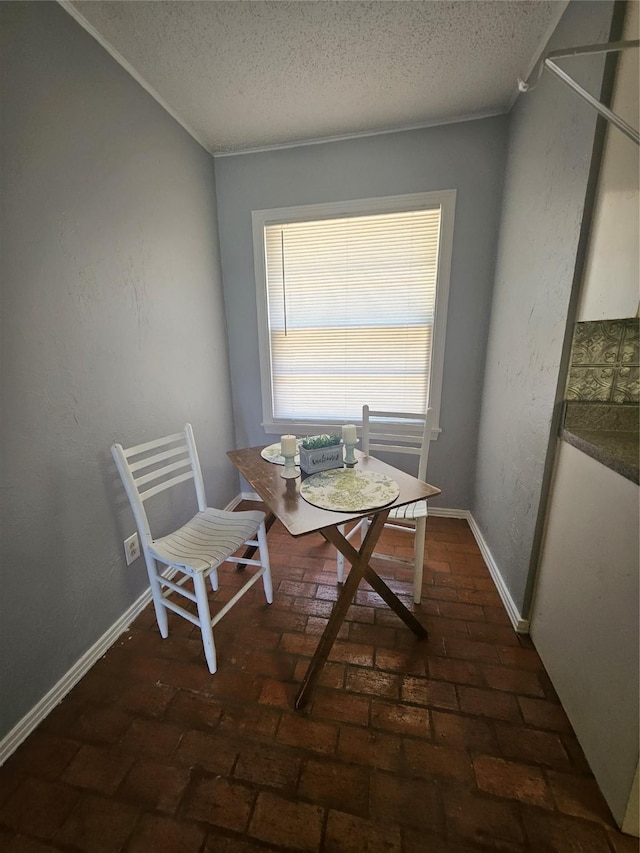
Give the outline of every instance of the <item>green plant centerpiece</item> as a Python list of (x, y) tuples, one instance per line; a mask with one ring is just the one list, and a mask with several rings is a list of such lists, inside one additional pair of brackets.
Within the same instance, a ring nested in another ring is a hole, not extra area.
[(338, 433), (304, 437), (299, 448), (300, 460), (300, 466), (305, 473), (309, 474), (343, 466), (343, 451), (341, 435)]
[(315, 436), (307, 436), (302, 440), (301, 445), (305, 450), (310, 450), (339, 445), (341, 442), (341, 435), (337, 433), (332, 434), (326, 434)]

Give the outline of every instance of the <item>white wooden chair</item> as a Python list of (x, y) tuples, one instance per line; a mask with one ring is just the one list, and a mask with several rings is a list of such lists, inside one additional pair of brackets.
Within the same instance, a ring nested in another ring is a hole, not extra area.
[[(374, 410), (364, 404), (362, 412), (362, 450), (367, 456), (377, 451), (415, 455), (419, 457), (415, 477), (425, 481), (430, 440), (431, 420), (431, 409), (422, 414)], [(391, 510), (386, 527), (414, 533), (414, 602), (419, 605), (421, 598), (427, 514), (427, 501), (423, 500)], [(363, 540), (370, 520), (364, 517), (346, 535), (350, 540), (358, 530)], [(338, 552), (337, 559), (337, 574), (339, 583), (344, 581), (344, 556)]]
[[(273, 600), (270, 567), (263, 513), (259, 511), (230, 512), (209, 508), (206, 501), (203, 479), (191, 425), (186, 423), (184, 431), (126, 449), (119, 444), (112, 445), (112, 453), (132, 507), (146, 563), (159, 630), (163, 638), (168, 637), (168, 609), (200, 627), (206, 659), (210, 672), (215, 674), (217, 666), (212, 628), (248, 590), (262, 576), (267, 603)], [(159, 493), (193, 479), (199, 511), (192, 519), (170, 534), (153, 539), (144, 503)], [(242, 563), (261, 567), (211, 619), (205, 581), (209, 577), (213, 591), (218, 589), (218, 568), (223, 562)], [(244, 544), (258, 546), (259, 560), (231, 556)], [(197, 604), (197, 617), (168, 597), (175, 592)], [(190, 579), (193, 583), (193, 592), (184, 586)]]

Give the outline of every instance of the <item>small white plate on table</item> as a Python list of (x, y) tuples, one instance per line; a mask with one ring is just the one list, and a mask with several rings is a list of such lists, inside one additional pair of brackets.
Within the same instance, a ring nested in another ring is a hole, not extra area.
[[(285, 465), (285, 460), (281, 453), (281, 443), (277, 442), (262, 449), (261, 454), (262, 458), (271, 463), (281, 465)], [(299, 466), (300, 462), (299, 454), (296, 454), (294, 464)], [(303, 439), (296, 439), (298, 447), (299, 447)]]

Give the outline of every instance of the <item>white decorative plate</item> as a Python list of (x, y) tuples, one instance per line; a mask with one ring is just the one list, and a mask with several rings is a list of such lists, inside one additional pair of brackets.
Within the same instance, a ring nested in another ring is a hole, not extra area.
[[(269, 462), (280, 465), (285, 465), (285, 460), (281, 453), (281, 446), (279, 441), (262, 449), (261, 454), (262, 458)], [(299, 454), (296, 454), (295, 459), (295, 465), (299, 466), (300, 462)], [(297, 439), (298, 447), (303, 439)]]
[(398, 497), (400, 489), (397, 483), (385, 475), (375, 472), (365, 472), (349, 468), (330, 470), (314, 474), (305, 479), (300, 486), (300, 494), (309, 504), (330, 510), (344, 512), (357, 512), (380, 507), (392, 502)]

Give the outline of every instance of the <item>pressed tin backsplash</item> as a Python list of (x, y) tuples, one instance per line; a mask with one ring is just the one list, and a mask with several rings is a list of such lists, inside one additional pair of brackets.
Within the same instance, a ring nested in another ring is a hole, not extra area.
[(627, 319), (578, 322), (575, 327), (566, 395), (566, 400), (620, 403), (638, 403), (640, 398), (640, 369), (639, 365), (640, 321), (636, 318)]

